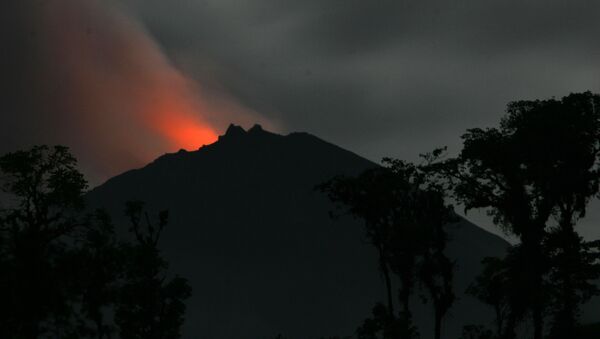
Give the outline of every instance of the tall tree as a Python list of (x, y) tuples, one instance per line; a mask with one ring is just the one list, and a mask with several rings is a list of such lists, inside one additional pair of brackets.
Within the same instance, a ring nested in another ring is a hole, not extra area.
[[(365, 171), (357, 177), (345, 177), (339, 176), (319, 186), (320, 190), (327, 193), (330, 199), (341, 207), (348, 210), (344, 211), (355, 217), (364, 221), (366, 239), (377, 249), (379, 257), (379, 268), (383, 275), (387, 293), (387, 310), (392, 316), (394, 312), (394, 301), (391, 275), (390, 240), (391, 233), (394, 226), (394, 211), (403, 198), (399, 195), (406, 190), (406, 182), (399, 180), (390, 169), (378, 167)], [(404, 258), (407, 265), (403, 266), (405, 276), (412, 277), (412, 270), (414, 258), (407, 252)], [(412, 279), (403, 279), (401, 289), (405, 290), (401, 293), (410, 295), (410, 290), (413, 284)], [(403, 301), (405, 312), (409, 309), (408, 300)]]
[(467, 292), (493, 308), (495, 315), (495, 332), (497, 337), (501, 338), (504, 328), (504, 323), (508, 312), (507, 289), (508, 284), (506, 271), (506, 265), (502, 259), (498, 258), (488, 257), (483, 260), (484, 268), (482, 273), (476, 278), (475, 282), (468, 287)]
[(68, 249), (68, 238), (81, 224), (77, 217), (77, 213), (83, 206), (82, 194), (88, 185), (76, 167), (76, 159), (71, 155), (66, 147), (56, 146), (52, 148), (45, 146), (36, 146), (29, 150), (9, 153), (0, 157), (1, 188), (11, 201), (8, 205), (0, 210), (0, 230), (3, 248), (1, 283), (2, 302), (1, 307), (0, 331), (4, 336), (23, 338), (37, 338), (52, 331), (57, 332), (66, 337), (68, 330), (58, 331), (57, 326), (63, 328), (71, 313), (69, 303), (73, 297), (67, 287), (74, 273), (68, 266), (61, 265), (63, 256)]
[[(417, 258), (417, 266), (416, 278), (425, 289), (434, 309), (434, 338), (440, 339), (443, 319), (454, 303), (455, 297), (453, 283), (455, 264), (445, 254), (448, 238), (445, 227), (448, 223), (458, 220), (451, 205), (447, 205), (445, 201), (445, 186), (438, 182), (437, 177), (428, 175), (423, 169), (426, 165), (417, 167), (409, 163), (400, 160), (384, 159), (393, 172), (409, 184), (410, 189), (404, 192), (405, 196), (403, 204), (397, 207), (401, 217), (395, 219), (402, 220), (402, 226), (393, 228), (398, 230), (409, 229), (413, 232), (402, 232), (399, 237), (393, 238), (394, 243), (399, 243), (400, 238), (405, 238), (403, 242), (413, 242), (412, 247)], [(403, 261), (397, 262), (393, 261), (396, 267), (404, 265)], [(391, 246), (393, 250), (404, 248)]]
[(123, 245), (118, 241), (111, 218), (105, 210), (98, 210), (87, 217), (86, 228), (82, 235), (78, 248), (73, 253), (72, 265), (76, 267), (78, 272), (77, 287), (80, 291), (81, 315), (88, 319), (80, 327), (80, 336), (101, 339), (110, 338), (115, 331), (113, 320), (106, 314), (114, 308), (125, 271)]
[(167, 213), (160, 213), (158, 225), (151, 224), (147, 214), (143, 226), (141, 220), (141, 203), (128, 204), (128, 212), (133, 224), (131, 231), (135, 236), (135, 242), (124, 242), (117, 239), (113, 225), (107, 213), (100, 210), (90, 214), (83, 209), (83, 196), (87, 185), (76, 165), (76, 161), (65, 146), (36, 146), (29, 150), (0, 155), (0, 184), (6, 203), (0, 210), (0, 320), (0, 337), (27, 339), (40, 338), (110, 338), (115, 331), (114, 324), (119, 326), (121, 338), (178, 338), (185, 308), (183, 301), (191, 294), (185, 278), (176, 277), (167, 281), (166, 272), (167, 264), (158, 251), (158, 239), (166, 224)]
[(131, 222), (131, 229), (136, 239), (135, 243), (126, 246), (125, 251), (127, 260), (126, 267), (125, 282), (121, 289), (115, 316), (121, 339), (175, 339), (180, 337), (180, 330), (184, 320), (185, 306), (184, 301), (191, 296), (191, 289), (186, 279), (178, 276), (168, 279), (167, 262), (161, 257), (158, 244), (161, 235), (168, 222), (168, 211), (161, 211), (158, 216), (158, 222), (152, 222), (147, 212), (143, 211), (144, 203), (137, 201), (127, 203), (126, 212)]
[(495, 316), (495, 323), (493, 337), (496, 338), (511, 337), (516, 335), (514, 326), (524, 317), (526, 309), (525, 300), (527, 291), (523, 291), (523, 296), (513, 291), (518, 291), (521, 284), (518, 274), (520, 270), (517, 262), (519, 259), (519, 246), (511, 248), (505, 258), (487, 257), (482, 261), (484, 268), (481, 273), (468, 288), (466, 292), (476, 297), (481, 301), (493, 308)]
[(599, 166), (600, 154), (600, 96), (587, 93), (572, 94), (559, 100), (554, 99), (541, 101), (513, 103), (514, 108), (506, 119), (506, 124), (515, 128), (515, 138), (522, 144), (540, 148), (545, 147), (550, 152), (539, 152), (530, 154), (528, 164), (533, 175), (542, 179), (546, 186), (545, 194), (552, 208), (552, 214), (548, 225), (545, 247), (549, 261), (552, 303), (550, 310), (552, 314), (551, 335), (555, 338), (572, 336), (576, 328), (579, 305), (598, 291), (590, 281), (599, 275), (590, 254), (592, 249), (575, 231), (575, 226), (580, 218), (585, 216), (588, 202), (598, 192), (600, 180)]
[[(548, 310), (549, 290), (545, 278), (552, 268), (565, 273), (569, 265), (556, 266), (556, 261), (549, 260), (546, 245), (551, 245), (560, 252), (580, 253), (581, 247), (577, 243), (573, 228), (576, 218), (584, 215), (587, 202), (598, 190), (599, 123), (600, 96), (587, 92), (558, 99), (513, 102), (508, 105), (506, 116), (502, 120), (499, 128), (471, 129), (463, 136), (464, 146), (458, 158), (442, 162), (437, 169), (454, 180), (456, 197), (467, 209), (486, 208), (497, 225), (520, 239), (520, 243), (513, 252), (517, 259), (513, 261), (513, 280), (518, 283), (511, 292), (516, 295), (510, 299), (525, 302), (532, 316), (535, 339), (541, 339), (544, 334), (544, 314)], [(565, 241), (547, 242), (550, 231), (550, 221), (558, 219), (559, 238)], [(563, 309), (570, 315), (562, 319), (572, 324), (573, 306), (565, 295), (554, 303), (565, 303)], [(574, 290), (568, 274), (563, 274), (563, 286), (571, 295)], [(518, 310), (516, 306), (513, 314), (508, 318), (507, 327), (514, 328)], [(506, 337), (514, 337), (514, 333), (507, 330)], [(566, 257), (575, 258), (580, 255), (565, 254)]]
[[(454, 265), (444, 254), (447, 238), (443, 226), (453, 219), (452, 208), (445, 204), (443, 190), (432, 181), (428, 180), (424, 173), (415, 165), (398, 160), (384, 159), (386, 166), (365, 171), (356, 178), (338, 177), (320, 186), (323, 191), (327, 192), (331, 200), (343, 206), (352, 215), (365, 221), (367, 237), (378, 250), (381, 270), (384, 274), (388, 294), (388, 306), (378, 305), (373, 309), (373, 319), (367, 319), (358, 332), (363, 338), (375, 338), (377, 333), (381, 333), (385, 337), (412, 337), (417, 333), (411, 323), (410, 298), (414, 291), (416, 282), (420, 284), (426, 289), (434, 307), (435, 319), (435, 337), (440, 339), (442, 319), (454, 301), (452, 282)], [(391, 272), (397, 275), (399, 279), (398, 297), (402, 308), (396, 315), (393, 310), (393, 294)]]

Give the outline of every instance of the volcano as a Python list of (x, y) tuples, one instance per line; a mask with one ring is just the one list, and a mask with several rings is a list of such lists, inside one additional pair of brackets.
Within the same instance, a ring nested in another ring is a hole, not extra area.
[[(144, 200), (149, 211), (169, 210), (171, 220), (161, 239), (161, 250), (170, 263), (169, 271), (188, 278), (194, 293), (187, 303), (186, 322), (183, 329), (183, 338), (227, 339), (238, 338), (274, 338), (279, 334), (292, 339), (304, 339), (351, 335), (369, 314), (375, 303), (385, 300), (385, 289), (377, 267), (377, 254), (365, 241), (361, 222), (347, 217), (332, 219), (329, 212), (334, 208), (325, 195), (315, 190), (315, 186), (337, 175), (355, 175), (377, 164), (307, 133), (292, 133), (284, 136), (266, 131), (257, 125), (248, 130), (232, 124), (218, 141), (194, 151), (165, 154), (143, 168), (129, 171), (113, 178), (91, 191), (87, 198), (92, 205), (106, 208), (123, 228), (128, 226), (123, 214), (125, 201)], [(444, 338), (458, 338), (463, 325), (489, 323), (493, 320), (492, 310), (463, 292), (481, 270), (481, 259), (487, 256), (502, 256), (509, 245), (504, 240), (464, 220), (447, 226), (450, 238), (448, 255), (457, 262), (455, 289), (459, 299), (447, 317), (443, 330)], [(431, 336), (433, 324), (432, 306), (415, 297), (415, 320), (423, 337)]]

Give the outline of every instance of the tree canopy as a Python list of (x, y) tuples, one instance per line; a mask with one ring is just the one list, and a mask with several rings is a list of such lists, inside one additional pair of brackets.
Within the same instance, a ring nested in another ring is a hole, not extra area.
[(191, 290), (185, 279), (177, 276), (169, 278), (167, 262), (163, 259), (157, 246), (160, 236), (168, 221), (166, 212), (159, 213), (157, 226), (152, 223), (148, 213), (144, 213), (143, 227), (140, 219), (144, 204), (137, 202), (130, 203), (127, 210), (137, 242), (133, 243), (117, 238), (114, 226), (108, 214), (101, 210), (90, 212), (84, 209), (84, 198), (87, 182), (77, 168), (76, 160), (65, 146), (36, 146), (28, 150), (15, 152), (0, 156), (0, 187), (8, 199), (7, 205), (0, 207), (0, 321), (0, 337), (29, 339), (46, 338), (110, 338), (115, 332), (122, 338), (179, 339), (185, 308), (184, 301), (190, 296)]

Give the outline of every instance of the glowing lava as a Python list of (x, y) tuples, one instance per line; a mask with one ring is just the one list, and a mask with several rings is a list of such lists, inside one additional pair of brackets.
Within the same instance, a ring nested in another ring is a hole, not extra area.
[[(116, 8), (95, 0), (66, 0), (44, 7), (46, 46), (54, 61), (53, 66), (48, 68), (50, 74), (47, 78), (58, 79), (61, 86), (54, 88), (53, 95), (60, 96), (58, 111), (70, 112), (68, 120), (74, 128), (68, 132), (78, 134), (76, 143), (85, 142), (87, 149), (92, 143), (94, 154), (114, 152), (121, 149), (124, 156), (135, 155), (141, 163), (148, 161), (160, 154), (182, 148), (191, 150), (213, 142), (217, 139), (213, 120), (208, 121), (207, 116), (224, 115), (223, 108), (207, 103), (200, 88), (171, 64), (169, 60), (139, 22)], [(110, 153), (104, 157), (110, 159)]]
[(218, 136), (213, 129), (194, 115), (185, 113), (181, 111), (164, 111), (153, 119), (155, 129), (168, 140), (171, 145), (175, 148), (181, 148), (189, 150), (196, 149), (202, 145), (209, 144), (217, 140)]
[(138, 167), (164, 153), (173, 152), (181, 148), (193, 150), (217, 140), (217, 132), (232, 122), (249, 125), (257, 122), (273, 130), (273, 125), (254, 112), (240, 105), (231, 97), (217, 88), (203, 87), (173, 64), (140, 21), (116, 2), (99, 0), (62, 0), (35, 7), (40, 19), (36, 24), (42, 40), (41, 57), (31, 58), (43, 64), (35, 69), (41, 69), (36, 86), (44, 103), (43, 115), (48, 117), (47, 131), (55, 131), (57, 143), (70, 145), (92, 171), (87, 171), (97, 178), (106, 178), (133, 167)]
[(213, 143), (218, 137), (213, 127), (206, 120), (205, 116), (209, 114), (220, 114), (217, 110), (209, 109), (205, 103), (198, 98), (199, 90), (190, 84), (189, 80), (171, 68), (166, 67), (156, 74), (158, 79), (149, 84), (138, 84), (138, 89), (142, 94), (138, 95), (137, 114), (141, 121), (153, 131), (162, 137), (167, 144), (169, 149), (181, 149), (194, 150), (203, 145)]

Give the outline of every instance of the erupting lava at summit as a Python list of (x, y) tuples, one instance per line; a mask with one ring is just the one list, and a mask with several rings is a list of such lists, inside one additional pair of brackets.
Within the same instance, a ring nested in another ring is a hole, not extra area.
[(35, 12), (39, 20), (33, 23), (32, 30), (41, 43), (32, 59), (37, 61), (31, 68), (36, 77), (35, 90), (37, 96), (43, 98), (39, 114), (48, 118), (43, 129), (49, 131), (46, 141), (73, 146), (73, 150), (86, 165), (94, 169), (93, 177), (104, 178), (129, 168), (139, 166), (164, 153), (173, 152), (181, 148), (191, 150), (216, 141), (218, 133), (230, 123), (249, 124), (257, 122), (273, 127), (254, 112), (244, 107), (226, 93), (202, 86), (176, 66), (135, 17), (114, 3), (95, 0), (66, 0), (42, 6), (31, 5), (30, 10)]
[(194, 107), (190, 107), (189, 103), (185, 101), (172, 100), (163, 100), (163, 102), (155, 106), (155, 110), (150, 110), (151, 115), (147, 123), (162, 136), (167, 139), (172, 148), (181, 148), (191, 150), (199, 147), (205, 144), (209, 144), (217, 140), (217, 133), (206, 123), (199, 118)]

